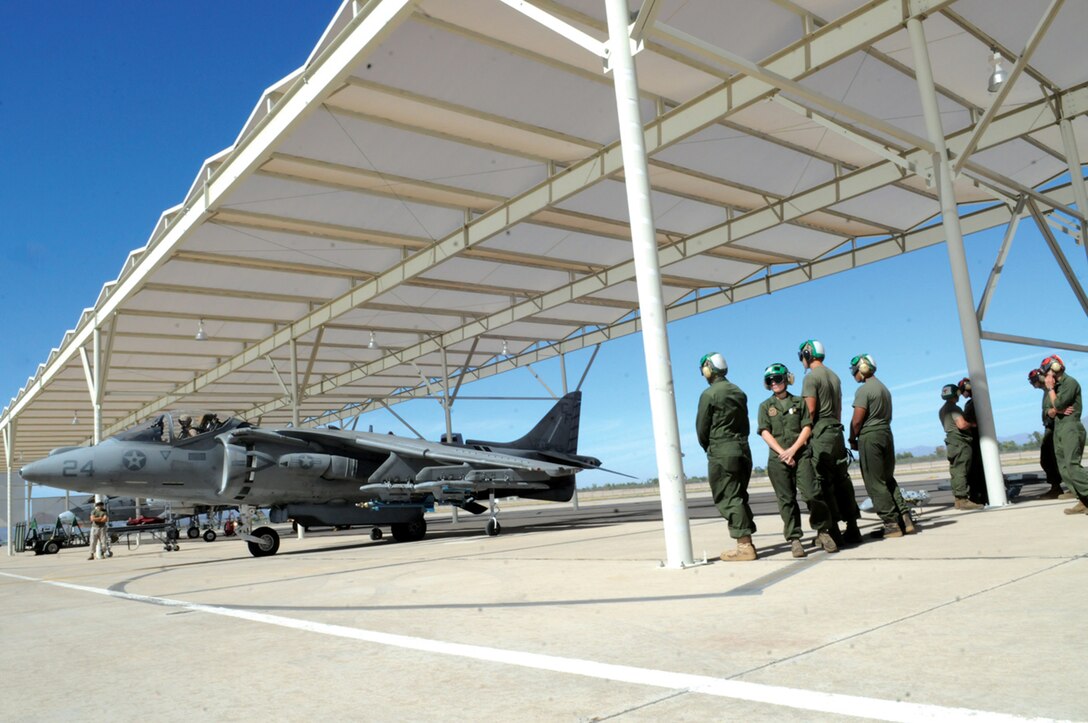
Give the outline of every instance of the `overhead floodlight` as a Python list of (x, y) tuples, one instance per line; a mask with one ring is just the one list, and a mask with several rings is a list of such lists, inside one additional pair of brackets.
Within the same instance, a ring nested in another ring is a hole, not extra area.
[(999, 52), (994, 49), (991, 62), (993, 69), (989, 77), (988, 86), (989, 93), (996, 93), (1007, 79), (1008, 75), (1002, 65), (1003, 58)]
[(369, 337), (369, 341), (366, 348), (373, 350), (381, 348), (380, 347), (375, 338), (375, 333), (371, 330)]
[(502, 343), (501, 355), (506, 356), (508, 355), (508, 344), (506, 340), (504, 339)]
[(208, 338), (207, 334), (205, 330), (204, 320), (200, 318), (198, 329), (196, 333), (194, 338), (198, 341), (206, 341)]
[(73, 415), (71, 422), (72, 425), (77, 425), (79, 424), (78, 411), (76, 411)]

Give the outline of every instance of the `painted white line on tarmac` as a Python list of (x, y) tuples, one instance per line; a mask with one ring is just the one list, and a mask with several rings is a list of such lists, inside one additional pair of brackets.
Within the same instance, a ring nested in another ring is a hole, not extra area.
[(1051, 720), (1038, 718), (1028, 719), (1015, 715), (963, 708), (914, 703), (792, 688), (644, 668), (474, 645), (439, 641), (296, 619), (241, 609), (234, 609), (29, 577), (0, 572), (0, 576), (41, 583), (61, 588), (232, 618), (404, 649), (503, 664), (677, 691), (697, 693), (808, 711), (821, 712), (890, 721), (1004, 721)]

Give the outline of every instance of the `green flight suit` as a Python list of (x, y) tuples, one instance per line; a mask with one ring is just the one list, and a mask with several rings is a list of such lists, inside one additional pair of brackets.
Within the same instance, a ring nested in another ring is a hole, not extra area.
[(895, 461), (894, 441), (891, 428), (892, 414), (892, 403), (891, 394), (883, 383), (874, 376), (869, 378), (857, 388), (853, 406), (867, 411), (858, 438), (859, 455), (863, 479), (875, 511), (885, 524), (900, 524), (901, 515), (908, 513), (909, 509), (902, 497), (894, 477)]
[(748, 486), (752, 469), (752, 459), (748, 441), (750, 429), (746, 394), (723, 377), (713, 382), (700, 396), (696, 424), (698, 441), (708, 456), (708, 477), (714, 503), (728, 524), (731, 537), (738, 539), (752, 534), (757, 530), (749, 503)]
[(852, 481), (848, 471), (849, 459), (843, 437), (843, 427), (841, 423), (841, 384), (837, 375), (823, 364), (810, 367), (804, 378), (802, 386), (802, 396), (816, 399), (816, 413), (813, 423), (811, 446), (816, 480), (822, 498), (829, 508), (834, 520), (854, 523), (860, 516)]
[(939, 418), (945, 433), (945, 443), (948, 461), (950, 465), (951, 484), (955, 499), (969, 499), (969, 477), (973, 456), (973, 449), (971, 437), (969, 430), (961, 430), (956, 425), (956, 420), (965, 416), (954, 400), (948, 399), (939, 411)]
[(1044, 429), (1040, 450), (1040, 464), (1046, 476), (1048, 482), (1053, 487), (1060, 485), (1062, 480), (1056, 456), (1054, 441), (1054, 435), (1055, 419), (1051, 417), (1048, 412), (1053, 407), (1048, 390), (1044, 390), (1042, 401), (1042, 418)]
[[(1086, 435), (1084, 426), (1081, 421), (1082, 407), (1082, 396), (1080, 386), (1076, 379), (1065, 373), (1055, 387), (1056, 398), (1053, 399), (1053, 405), (1057, 412), (1054, 428), (1054, 440), (1055, 452), (1062, 480), (1081, 501), (1088, 505), (1088, 472), (1081, 464)], [(1073, 408), (1072, 413), (1067, 415), (1062, 412), (1069, 407)]]
[[(818, 532), (825, 532), (829, 530), (832, 520), (829, 508), (821, 498), (820, 491), (816, 482), (810, 443), (806, 445), (795, 455), (793, 467), (785, 464), (772, 449), (769, 450), (767, 469), (776, 497), (783, 524), (784, 537), (788, 540), (801, 540), (802, 532), (797, 495), (799, 491), (809, 510), (809, 525)], [(795, 443), (804, 428), (812, 426), (808, 408), (803, 398), (795, 395), (787, 395), (782, 400), (773, 395), (762, 402), (757, 413), (757, 432), (768, 431), (783, 449), (787, 449)]]

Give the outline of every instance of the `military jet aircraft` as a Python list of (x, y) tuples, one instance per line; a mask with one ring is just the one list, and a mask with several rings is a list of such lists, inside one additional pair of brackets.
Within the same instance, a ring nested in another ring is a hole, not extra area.
[[(485, 528), (490, 536), (501, 530), (494, 504), (495, 498), (510, 496), (564, 502), (573, 496), (577, 471), (600, 468), (600, 460), (577, 454), (581, 393), (576, 391), (561, 398), (527, 435), (507, 443), (455, 439), (441, 442), (327, 428), (261, 429), (235, 417), (224, 420), (206, 413), (197, 427), (187, 421), (198, 417), (185, 413), (166, 413), (91, 447), (63, 447), (19, 470), (23, 478), (37, 484), (101, 494), (184, 500), (199, 504), (268, 507), (271, 523), (293, 521), (302, 526), (372, 525), (372, 539), (383, 536), (378, 526), (388, 525), (395, 541), (422, 540), (427, 529), (423, 513), (444, 502), (478, 515), (488, 509), (476, 500), (488, 498), (492, 515)], [(253, 556), (274, 555), (279, 548), (279, 534), (271, 527), (238, 530)]]

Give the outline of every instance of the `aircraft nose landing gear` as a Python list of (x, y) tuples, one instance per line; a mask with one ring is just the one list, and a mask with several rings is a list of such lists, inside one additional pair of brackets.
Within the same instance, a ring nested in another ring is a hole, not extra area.
[(498, 519), (499, 512), (493, 491), (489, 498), (490, 518), (486, 524), (485, 531), (488, 536), (497, 536), (501, 531), (501, 525)]

